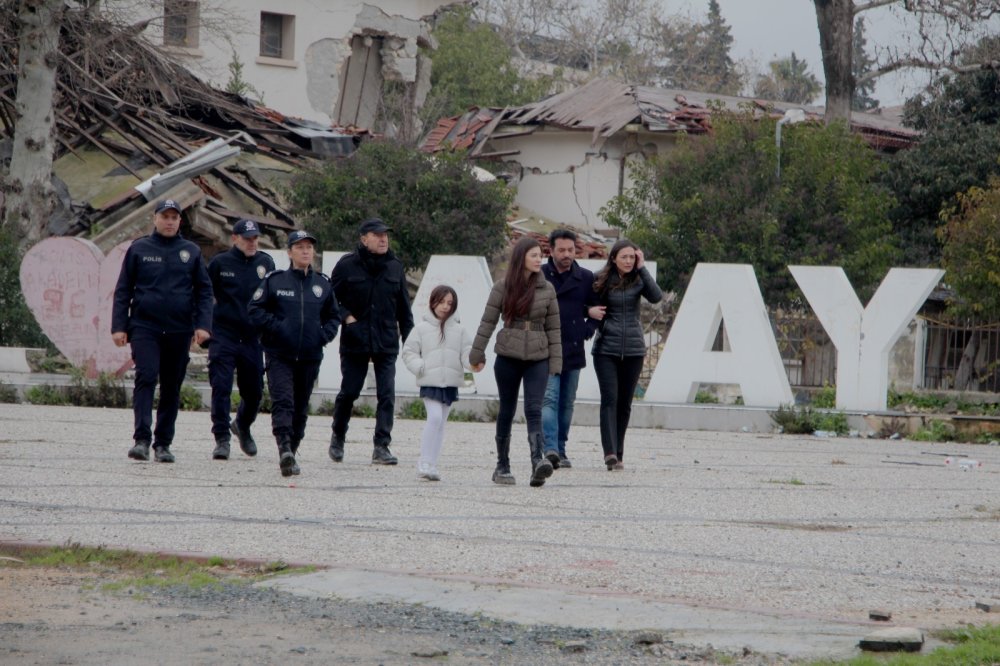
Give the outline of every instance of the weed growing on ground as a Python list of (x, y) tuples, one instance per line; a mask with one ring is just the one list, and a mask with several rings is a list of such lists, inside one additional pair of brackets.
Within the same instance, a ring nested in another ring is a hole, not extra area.
[(839, 435), (847, 435), (849, 431), (849, 426), (846, 415), (842, 412), (823, 412), (815, 411), (808, 406), (804, 407), (789, 406), (781, 405), (777, 411), (769, 413), (772, 419), (786, 434), (810, 434), (816, 431), (834, 432)]
[(824, 383), (824, 387), (813, 394), (811, 402), (813, 407), (823, 409), (832, 409), (836, 407), (836, 386)]
[(0, 380), (0, 403), (19, 403), (19, 398), (18, 393), (16, 388)]
[(935, 637), (955, 645), (940, 647), (927, 654), (864, 655), (844, 661), (823, 660), (811, 662), (809, 666), (885, 666), (985, 666), (1000, 663), (1000, 625), (986, 625), (978, 627), (971, 627), (935, 632)]
[(425, 420), (427, 416), (426, 411), (426, 407), (422, 400), (413, 400), (404, 404), (400, 412), (400, 417), (406, 419), (421, 420)]
[(196, 388), (188, 384), (182, 384), (180, 392), (180, 409), (187, 411), (197, 411), (201, 410), (203, 406), (201, 394)]
[(74, 368), (71, 373), (72, 383), (66, 390), (70, 404), (77, 406), (93, 407), (123, 408), (128, 406), (128, 396), (122, 380), (110, 373), (102, 372), (93, 380), (88, 379), (84, 371), (80, 368)]
[(366, 403), (356, 403), (352, 409), (352, 416), (364, 418), (375, 418), (376, 414), (375, 408), (371, 405)]
[(58, 387), (48, 384), (33, 386), (25, 390), (24, 396), (25, 402), (35, 405), (65, 405), (69, 404), (69, 400), (64, 390)]
[(702, 390), (698, 390), (693, 401), (697, 404), (715, 404), (719, 403), (719, 399), (714, 394), (709, 391)]

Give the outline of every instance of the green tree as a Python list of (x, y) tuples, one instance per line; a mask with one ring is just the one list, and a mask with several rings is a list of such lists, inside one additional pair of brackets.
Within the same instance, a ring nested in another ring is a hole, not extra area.
[(464, 113), (471, 106), (514, 106), (533, 101), (545, 95), (552, 84), (552, 78), (546, 77), (531, 79), (521, 75), (512, 59), (512, 50), (489, 25), (472, 21), (470, 8), (464, 7), (443, 13), (432, 32), (440, 45), (433, 54), (432, 87), (422, 113), (425, 120)]
[(17, 240), (9, 230), (0, 227), (0, 310), (3, 314), (0, 318), (0, 346), (37, 347), (53, 347), (42, 331), (25, 301), (21, 289), (19, 271), (22, 254), (19, 250)]
[(743, 81), (730, 54), (733, 41), (730, 27), (722, 16), (718, 0), (710, 0), (706, 23), (687, 22), (675, 19), (668, 23), (660, 23), (661, 42), (665, 45), (663, 56), (668, 63), (661, 69), (663, 86), (730, 95), (737, 95), (742, 87)]
[(855, 82), (852, 99), (851, 108), (856, 111), (865, 111), (877, 108), (880, 102), (873, 97), (875, 85), (874, 79), (865, 78), (867, 74), (874, 70), (877, 62), (867, 53), (867, 41), (865, 35), (865, 24), (863, 18), (858, 17), (854, 25), (852, 55), (852, 72)]
[(1000, 177), (994, 175), (989, 178), (986, 187), (973, 186), (966, 191), (957, 195), (955, 204), (944, 214), (945, 224), (938, 229), (938, 234), (943, 243), (942, 263), (947, 272), (946, 281), (953, 287), (957, 300), (955, 310), (963, 314), (995, 314), (1000, 312)]
[[(886, 184), (894, 192), (897, 203), (889, 213), (904, 252), (904, 263), (917, 266), (937, 265), (941, 259), (941, 245), (935, 231), (940, 224), (942, 211), (954, 207), (956, 194), (974, 187), (985, 187), (991, 175), (1000, 175), (1000, 76), (996, 70), (985, 70), (961, 75), (948, 74), (937, 79), (929, 92), (907, 101), (904, 114), (906, 122), (925, 133), (918, 145), (895, 156), (886, 173)], [(1000, 60), (1000, 38), (983, 39), (968, 55), (966, 61), (972, 62), (991, 57)]]
[(633, 171), (634, 187), (608, 204), (601, 214), (611, 226), (618, 227), (660, 262), (659, 279), (666, 288), (683, 290), (697, 262), (752, 263), (766, 297), (773, 303), (800, 297), (787, 264), (842, 265), (863, 299), (873, 292), (897, 256), (885, 213), (892, 200), (876, 182), (882, 164), (872, 150), (838, 122), (825, 127), (812, 124), (786, 127), (782, 150), (781, 181), (776, 180), (775, 119), (757, 119), (749, 112), (733, 113), (715, 112), (711, 135), (683, 137), (675, 148), (655, 160), (640, 165)]
[(300, 172), (292, 181), (289, 194), (292, 210), (317, 237), (320, 247), (353, 249), (358, 241), (357, 227), (368, 217), (380, 217), (393, 227), (392, 249), (408, 269), (423, 269), (432, 254), (471, 254), (488, 256), (502, 248), (506, 240), (506, 217), (511, 197), (503, 181), (480, 182), (469, 169), (462, 154), (442, 154), (434, 156), (392, 142), (372, 140), (362, 144), (351, 157), (327, 162), (313, 169)]
[(776, 60), (769, 62), (770, 74), (760, 75), (757, 80), (754, 90), (754, 95), (762, 99), (800, 104), (807, 104), (812, 102), (822, 89), (821, 85), (814, 75), (808, 71), (808, 63), (798, 58), (793, 51), (789, 57)]

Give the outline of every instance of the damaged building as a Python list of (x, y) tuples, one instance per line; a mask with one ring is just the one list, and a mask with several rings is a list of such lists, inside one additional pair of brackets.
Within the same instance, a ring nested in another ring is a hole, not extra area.
[[(598, 79), (537, 102), (514, 108), (474, 108), (460, 116), (441, 119), (420, 144), (424, 151), (468, 150), (469, 159), (499, 162), (517, 190), (516, 201), (522, 212), (583, 229), (595, 229), (603, 226), (598, 212), (610, 199), (631, 187), (629, 163), (669, 150), (681, 134), (704, 134), (710, 130), (713, 103), (730, 110), (750, 107), (758, 114), (780, 118), (787, 109), (803, 108), (805, 118), (822, 121), (823, 108), (706, 93), (631, 85), (612, 79)], [(891, 152), (914, 145), (919, 133), (906, 128), (896, 119), (878, 114), (854, 112), (851, 127), (877, 150)]]

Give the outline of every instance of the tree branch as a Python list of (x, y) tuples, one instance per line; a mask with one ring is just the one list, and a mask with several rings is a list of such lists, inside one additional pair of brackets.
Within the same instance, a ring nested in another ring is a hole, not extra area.
[(900, 0), (872, 0), (859, 4), (855, 4), (852, 10), (852, 14), (856, 16), (857, 14), (876, 8), (896, 3)]
[(904, 58), (885, 65), (869, 72), (856, 80), (856, 85), (860, 85), (897, 70), (905, 68), (916, 68), (930, 70), (947, 70), (959, 74), (988, 70), (1000, 70), (1000, 61), (996, 60), (986, 62), (963, 65), (939, 62), (917, 58)]

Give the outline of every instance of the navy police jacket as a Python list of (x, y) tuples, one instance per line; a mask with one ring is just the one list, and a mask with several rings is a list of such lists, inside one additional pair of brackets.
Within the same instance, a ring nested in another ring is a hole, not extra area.
[(360, 243), (356, 250), (343, 256), (334, 268), (330, 279), (341, 307), (342, 319), (352, 314), (358, 321), (342, 326), (340, 348), (341, 353), (376, 353), (399, 354), (400, 339), (406, 339), (414, 325), (403, 265), (390, 251), (382, 255), (372, 254)]
[(596, 322), (588, 318), (587, 312), (590, 307), (598, 304), (598, 297), (593, 288), (594, 276), (592, 272), (582, 267), (575, 260), (567, 273), (559, 274), (551, 258), (541, 267), (545, 277), (555, 288), (559, 305), (563, 359), (562, 371), (586, 368), (585, 341), (591, 337), (596, 329)]
[(295, 269), (279, 270), (268, 274), (253, 293), (248, 309), (249, 320), (260, 333), (262, 345), (268, 355), (290, 361), (320, 361), (323, 357), (323, 347), (336, 337), (340, 322), (339, 307), (331, 285), (326, 276), (309, 268), (305, 271)]
[(196, 329), (211, 330), (212, 302), (212, 286), (198, 246), (180, 236), (166, 237), (154, 231), (151, 235), (134, 240), (126, 252), (114, 294), (112, 313), (111, 332), (130, 332), (136, 328), (144, 328), (163, 333), (191, 333)]
[(209, 264), (207, 269), (212, 285), (215, 302), (212, 323), (212, 334), (214, 338), (235, 342), (256, 342), (258, 337), (248, 317), (247, 308), (252, 295), (266, 275), (275, 270), (274, 260), (267, 254), (259, 251), (249, 257), (236, 247), (232, 247), (229, 251), (216, 255)]

